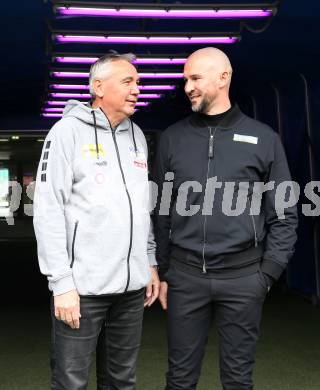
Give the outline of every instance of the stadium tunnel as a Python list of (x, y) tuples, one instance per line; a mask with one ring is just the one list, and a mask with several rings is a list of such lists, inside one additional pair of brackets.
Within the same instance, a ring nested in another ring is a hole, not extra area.
[[(45, 277), (40, 274), (32, 220), (33, 188), (44, 139), (50, 128), (61, 117), (65, 101), (71, 98), (88, 101), (87, 75), (90, 63), (111, 49), (121, 53), (133, 52), (137, 57), (137, 69), (142, 76), (140, 105), (132, 118), (145, 132), (149, 150), (149, 167), (153, 165), (159, 136), (168, 126), (190, 113), (190, 106), (183, 90), (183, 64), (188, 55), (200, 47), (213, 46), (221, 48), (229, 56), (234, 70), (231, 91), (232, 98), (246, 114), (271, 126), (280, 136), (285, 148), (293, 180), (300, 185), (298, 238), (295, 253), (286, 270), (268, 295), (263, 316), (261, 337), (258, 347), (255, 379), (258, 389), (317, 390), (320, 386), (319, 324), (320, 320), (319, 196), (320, 170), (320, 84), (319, 23), (320, 3), (315, 0), (303, 3), (297, 0), (269, 1), (221, 1), (218, 5), (210, 2), (139, 1), (140, 8), (161, 9), (170, 15), (170, 9), (200, 10), (208, 15), (166, 17), (156, 13), (150, 18), (147, 14), (121, 15), (121, 3), (109, 3), (109, 13), (93, 12), (89, 1), (31, 1), (25, 2), (5, 2), (2, 6), (1, 20), (2, 30), (0, 41), (3, 52), (0, 79), (2, 89), (0, 111), (0, 177), (1, 315), (0, 388), (4, 390), (18, 389), (33, 390), (48, 388), (50, 327), (49, 308), (50, 295)], [(153, 390), (163, 389), (166, 368), (165, 315), (157, 304), (146, 312), (143, 340), (138, 369), (138, 387)], [(219, 388), (217, 354), (217, 338), (213, 329), (198, 389)], [(312, 199), (304, 191), (310, 181), (316, 182)], [(72, 6), (86, 6), (88, 12), (72, 13)], [(241, 14), (246, 8), (258, 10), (255, 15)], [(311, 212), (307, 216), (302, 205), (310, 205)], [(97, 1), (95, 5), (101, 11), (106, 3)], [(89, 389), (95, 389), (95, 379), (92, 375)], [(138, 2), (127, 1), (128, 8), (134, 8)], [(152, 43), (152, 38), (164, 38), (162, 43)], [(209, 16), (209, 9), (215, 9), (216, 17)], [(227, 11), (227, 16), (216, 16)]]

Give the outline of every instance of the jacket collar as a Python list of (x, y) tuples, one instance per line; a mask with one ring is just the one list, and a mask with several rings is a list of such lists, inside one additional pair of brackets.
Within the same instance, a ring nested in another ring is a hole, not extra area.
[[(221, 121), (217, 126), (218, 127), (223, 129), (224, 128), (226, 129), (234, 127), (241, 119), (243, 119), (244, 115), (240, 109), (237, 104), (233, 104), (231, 110), (225, 115)], [(207, 125), (203, 119), (202, 114), (196, 113), (194, 113), (190, 118), (190, 122), (194, 125), (200, 127), (207, 127)]]

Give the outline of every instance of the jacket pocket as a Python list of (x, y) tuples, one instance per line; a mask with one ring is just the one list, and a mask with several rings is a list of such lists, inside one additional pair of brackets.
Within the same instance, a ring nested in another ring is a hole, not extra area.
[(262, 272), (260, 268), (257, 272), (258, 274), (258, 278), (259, 282), (264, 289), (265, 289), (267, 293), (269, 292), (270, 288), (267, 281)]
[(76, 221), (75, 223), (73, 235), (72, 244), (72, 254), (70, 268), (72, 268), (74, 263), (75, 257), (75, 244), (77, 232), (79, 221)]

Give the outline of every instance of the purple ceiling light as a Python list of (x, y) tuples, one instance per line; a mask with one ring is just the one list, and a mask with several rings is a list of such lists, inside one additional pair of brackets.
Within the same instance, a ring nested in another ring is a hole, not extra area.
[[(52, 84), (51, 87), (56, 90), (89, 90), (89, 86), (88, 85), (74, 84)], [(174, 85), (139, 85), (139, 90), (151, 90), (158, 91), (175, 90), (176, 86)]]
[(70, 99), (74, 98), (79, 99), (77, 98), (90, 99), (91, 97), (91, 95), (90, 94), (82, 93), (50, 93), (50, 96), (54, 98), (70, 98)]
[(235, 36), (196, 36), (192, 37), (186, 36), (125, 36), (87, 35), (68, 35), (56, 34), (55, 37), (58, 43), (81, 43), (124, 44), (232, 44), (237, 42), (239, 38)]
[[(65, 101), (56, 101), (50, 100), (45, 103), (49, 106), (61, 106), (63, 107), (69, 102)], [(145, 107), (150, 105), (150, 102), (144, 101), (138, 102), (140, 101), (138, 101), (135, 106), (140, 107)], [(83, 101), (81, 102), (85, 103), (88, 101)]]
[[(157, 78), (161, 79), (162, 78), (171, 78), (175, 79), (179, 78), (183, 78), (183, 73), (168, 73), (157, 72), (153, 73), (139, 73), (140, 78), (153, 78), (157, 79)], [(89, 72), (83, 72), (63, 71), (53, 71), (52, 74), (54, 77), (65, 78), (88, 78), (89, 76)]]
[(56, 56), (55, 59), (56, 62), (61, 63), (67, 63), (86, 64), (91, 64), (97, 61), (98, 59), (98, 57), (82, 57)]
[(62, 113), (64, 109), (62, 106), (62, 108), (54, 107), (49, 107), (47, 108), (48, 107), (44, 108), (44, 112), (49, 112)]
[(61, 118), (62, 116), (62, 114), (56, 113), (49, 113), (45, 112), (41, 114), (43, 117), (52, 118)]
[(52, 72), (52, 74), (54, 77), (68, 78), (88, 78), (89, 76), (89, 72), (80, 72), (62, 71), (56, 71)]
[(235, 5), (231, 6), (221, 6), (217, 7), (205, 5), (198, 5), (196, 9), (172, 6), (166, 4), (165, 6), (148, 7), (148, 5), (144, 5), (144, 8), (136, 7), (128, 7), (128, 5), (122, 6), (121, 4), (112, 6), (109, 4), (103, 7), (103, 3), (100, 7), (85, 6), (84, 4), (79, 3), (79, 6), (68, 6), (68, 1), (66, 6), (56, 6), (57, 11), (60, 15), (77, 16), (114, 17), (133, 18), (152, 18), (175, 19), (179, 18), (184, 19), (224, 19), (229, 18), (234, 19), (257, 18), (263, 18), (273, 16), (273, 10), (269, 4), (268, 9), (264, 9), (261, 7), (254, 8), (249, 6), (245, 8), (239, 8)]
[(47, 101), (46, 104), (50, 106), (63, 106), (68, 102), (66, 101)]
[[(43, 112), (41, 115), (41, 116), (49, 118), (62, 118), (62, 113), (63, 112), (59, 113)], [(135, 109), (134, 112), (135, 113), (139, 111), (139, 109)]]
[[(186, 58), (137, 58), (133, 63), (137, 65), (181, 65), (186, 62)], [(83, 57), (59, 56), (55, 57), (56, 62), (60, 63), (79, 64), (91, 64), (97, 61), (99, 57)]]
[[(91, 95), (90, 94), (80, 93), (63, 93), (57, 92), (59, 93), (50, 93), (50, 96), (54, 98), (71, 98), (69, 99), (76, 98), (83, 98), (90, 99), (91, 97)], [(160, 94), (139, 94), (138, 97), (140, 99), (147, 99), (145, 98), (152, 99), (158, 99), (162, 97), (164, 95)]]
[(161, 94), (145, 93), (147, 94), (140, 94), (138, 95), (138, 99), (158, 99), (163, 97), (163, 95)]
[(134, 105), (137, 107), (146, 107), (150, 105), (150, 102), (138, 102)]
[(157, 72), (155, 73), (139, 73), (140, 78), (153, 79), (168, 79), (166, 78), (174, 79), (178, 79), (183, 78), (183, 73), (163, 73)]
[(139, 85), (139, 89), (142, 90), (156, 90), (160, 91), (175, 90), (176, 88), (176, 86), (174, 85)]
[(133, 63), (137, 65), (182, 65), (186, 62), (186, 58), (137, 58)]
[(73, 84), (52, 84), (51, 87), (56, 90), (70, 90), (68, 89), (75, 90), (89, 90), (89, 85)]

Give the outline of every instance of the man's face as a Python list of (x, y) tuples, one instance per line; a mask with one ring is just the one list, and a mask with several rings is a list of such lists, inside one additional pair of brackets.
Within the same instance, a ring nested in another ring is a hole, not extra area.
[(101, 81), (102, 101), (103, 105), (107, 110), (110, 113), (126, 117), (131, 116), (134, 112), (136, 103), (138, 99), (139, 89), (138, 87), (139, 77), (135, 67), (125, 60), (120, 60), (112, 63), (111, 66), (111, 73), (107, 79)]
[(212, 65), (206, 61), (205, 57), (196, 56), (195, 58), (189, 58), (184, 67), (185, 91), (191, 103), (191, 107), (194, 112), (199, 112), (206, 113), (213, 107), (216, 99), (219, 95), (219, 75)]

